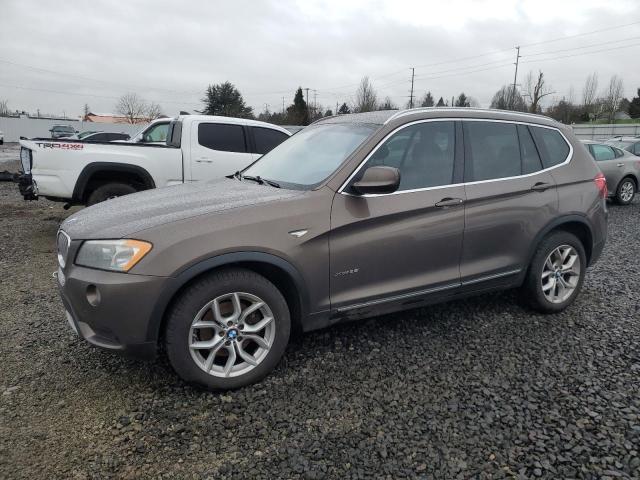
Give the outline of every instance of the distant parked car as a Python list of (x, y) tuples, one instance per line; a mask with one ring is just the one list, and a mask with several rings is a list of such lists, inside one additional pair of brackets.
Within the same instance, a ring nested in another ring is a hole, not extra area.
[(597, 163), (606, 178), (609, 194), (618, 204), (627, 205), (633, 201), (638, 188), (640, 177), (640, 160), (634, 155), (629, 152), (609, 144), (586, 140), (582, 140)]
[(96, 131), (86, 131), (77, 134), (72, 138), (76, 138), (80, 140), (89, 135), (91, 135), (95, 133), (99, 133)]
[(640, 156), (640, 136), (631, 137), (623, 136), (617, 136), (610, 139), (605, 142), (606, 144), (614, 146), (618, 148), (629, 152), (637, 156)]
[(1, 146), (4, 142), (4, 135), (2, 131), (0, 131), (0, 144)]
[(68, 138), (73, 136), (79, 132), (69, 125), (54, 125), (49, 131), (51, 135), (51, 138), (55, 139), (60, 138)]
[(123, 141), (127, 141), (131, 138), (128, 134), (124, 133), (98, 132), (92, 132), (92, 133), (81, 138), (80, 139), (86, 142), (102, 142)]

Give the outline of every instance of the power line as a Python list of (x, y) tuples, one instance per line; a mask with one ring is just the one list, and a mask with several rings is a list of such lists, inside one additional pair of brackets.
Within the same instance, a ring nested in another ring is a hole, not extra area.
[(628, 37), (623, 39), (610, 41), (606, 42), (601, 42), (593, 44), (570, 48), (546, 52), (543, 52), (528, 54), (524, 56), (528, 57), (546, 55), (584, 49), (595, 47), (599, 47), (603, 45), (607, 45), (612, 44), (619, 43), (627, 41), (640, 39), (640, 36), (633, 37)]
[(636, 21), (627, 24), (612, 26), (588, 32), (581, 33), (557, 38), (543, 41), (526, 44), (522, 44), (521, 47), (528, 47), (533, 46), (565, 40), (594, 34), (630, 26), (640, 24), (640, 21)]

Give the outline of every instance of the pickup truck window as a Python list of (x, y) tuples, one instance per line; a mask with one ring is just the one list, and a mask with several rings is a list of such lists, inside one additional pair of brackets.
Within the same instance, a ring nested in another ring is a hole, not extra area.
[(200, 123), (198, 126), (198, 143), (202, 146), (214, 150), (221, 151), (245, 153), (247, 151), (244, 130), (241, 125), (210, 123)]
[(167, 137), (168, 127), (169, 129), (169, 123), (160, 123), (155, 125), (146, 132), (145, 133), (142, 140), (144, 142), (165, 142)]
[(252, 127), (254, 136), (256, 153), (261, 154), (265, 154), (290, 137), (286, 134), (274, 129), (257, 127)]

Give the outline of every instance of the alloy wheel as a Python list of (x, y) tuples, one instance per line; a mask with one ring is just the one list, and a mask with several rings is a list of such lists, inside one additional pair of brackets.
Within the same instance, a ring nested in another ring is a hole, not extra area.
[(620, 197), (623, 202), (626, 203), (630, 202), (633, 198), (635, 193), (635, 187), (634, 183), (630, 180), (626, 180), (620, 187)]
[(234, 292), (219, 296), (206, 304), (198, 313), (192, 322), (189, 334), (188, 344), (191, 357), (200, 368), (212, 376), (221, 377), (233, 377), (245, 374), (257, 367), (266, 357), (275, 339), (276, 327), (271, 309), (263, 300), (256, 296), (245, 292)]
[(547, 300), (552, 303), (562, 303), (569, 299), (579, 284), (581, 272), (581, 264), (580, 257), (575, 248), (569, 245), (561, 245), (553, 250), (548, 256), (543, 267), (541, 278), (542, 291)]

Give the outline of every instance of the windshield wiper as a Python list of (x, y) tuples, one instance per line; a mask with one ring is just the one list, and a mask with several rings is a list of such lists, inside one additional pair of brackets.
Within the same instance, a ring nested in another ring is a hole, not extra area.
[(267, 184), (273, 187), (277, 188), (281, 188), (281, 187), (277, 182), (263, 178), (258, 175), (259, 176), (242, 175), (238, 171), (240, 181), (245, 179), (254, 181), (262, 185), (266, 183)]

